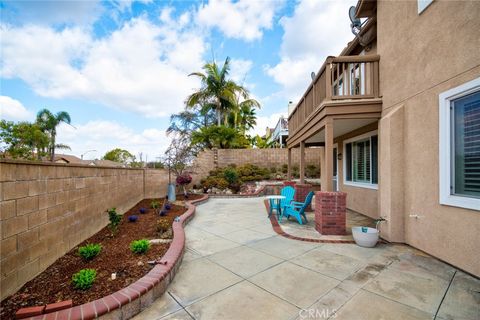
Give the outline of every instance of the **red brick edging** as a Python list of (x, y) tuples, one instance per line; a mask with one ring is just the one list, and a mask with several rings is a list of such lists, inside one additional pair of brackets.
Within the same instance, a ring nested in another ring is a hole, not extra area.
[(130, 318), (137, 314), (153, 303), (154, 300), (162, 296), (170, 282), (172, 281), (184, 255), (185, 239), (184, 225), (194, 217), (196, 207), (194, 204), (202, 203), (208, 199), (208, 195), (205, 195), (201, 198), (187, 202), (187, 211), (179, 217), (179, 221), (174, 221), (172, 225), (174, 236), (169, 248), (158, 264), (146, 275), (127, 287), (100, 299), (70, 308), (40, 315), (28, 318), (34, 320), (88, 320), (102, 317), (110, 319), (120, 319), (125, 320)]
[[(350, 240), (326, 240), (307, 238), (300, 237), (289, 234), (284, 231), (279, 224), (275, 214), (270, 215), (270, 220), (273, 230), (279, 235), (289, 239), (307, 242), (320, 243), (355, 243), (354, 241)], [(269, 210), (269, 201), (264, 199), (264, 203), (268, 214)]]

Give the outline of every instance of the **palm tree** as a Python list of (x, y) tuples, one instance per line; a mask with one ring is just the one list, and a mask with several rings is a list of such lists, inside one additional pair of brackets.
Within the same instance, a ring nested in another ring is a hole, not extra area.
[(65, 111), (61, 111), (55, 114), (47, 109), (41, 109), (37, 114), (37, 122), (43, 131), (49, 134), (50, 140), (48, 149), (48, 153), (52, 162), (54, 161), (55, 153), (55, 148), (58, 147), (64, 148), (68, 148), (68, 146), (56, 144), (56, 129), (58, 125), (62, 122), (69, 124), (71, 123), (71, 119), (69, 114)]
[(245, 99), (248, 99), (248, 92), (244, 87), (237, 84), (234, 81), (227, 79), (230, 60), (228, 56), (220, 70), (218, 66), (215, 62), (206, 63), (203, 67), (204, 73), (200, 72), (191, 73), (189, 76), (197, 76), (201, 81), (202, 87), (196, 92), (195, 92), (188, 97), (186, 102), (187, 106), (191, 108), (199, 104), (210, 104), (211, 107), (214, 108), (217, 114), (217, 122), (220, 126), (223, 118), (224, 118), (224, 123), (227, 124), (228, 118), (228, 111), (231, 111), (236, 102), (237, 93)]

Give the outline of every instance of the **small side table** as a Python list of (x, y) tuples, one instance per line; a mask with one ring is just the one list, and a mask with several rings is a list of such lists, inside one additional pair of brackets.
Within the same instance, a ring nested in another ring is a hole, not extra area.
[(268, 218), (270, 218), (273, 212), (273, 210), (274, 208), (277, 212), (277, 217), (279, 217), (281, 213), (281, 209), (280, 204), (282, 202), (280, 201), (285, 199), (285, 196), (277, 195), (272, 195), (265, 198), (269, 200), (269, 211)]

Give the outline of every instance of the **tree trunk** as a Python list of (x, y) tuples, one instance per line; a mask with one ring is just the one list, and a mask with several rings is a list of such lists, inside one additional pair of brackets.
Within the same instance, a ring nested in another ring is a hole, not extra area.
[(51, 162), (54, 162), (55, 158), (55, 140), (56, 132), (54, 131), (52, 131), (51, 138), (52, 139), (51, 144)]

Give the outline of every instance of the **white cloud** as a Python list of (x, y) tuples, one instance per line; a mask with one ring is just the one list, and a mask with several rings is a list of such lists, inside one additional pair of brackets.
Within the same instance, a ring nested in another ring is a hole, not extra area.
[(0, 118), (6, 120), (16, 120), (14, 121), (23, 120), (29, 120), (33, 117), (32, 113), (27, 110), (20, 101), (14, 99), (8, 96), (3, 96), (3, 94), (0, 98)]
[(249, 72), (253, 66), (253, 62), (251, 60), (239, 59), (232, 59), (230, 62), (230, 74), (231, 79), (240, 84), (244, 83), (245, 82)]
[(169, 143), (165, 131), (154, 128), (147, 128), (140, 132), (135, 131), (128, 127), (120, 124), (114, 121), (97, 120), (92, 121), (73, 127), (65, 124), (61, 124), (58, 129), (57, 138), (59, 143), (63, 143), (68, 145), (72, 148), (63, 152), (79, 156), (89, 150), (96, 150), (85, 155), (85, 159), (101, 158), (106, 152), (115, 148), (119, 148), (127, 150), (139, 158), (139, 153), (143, 153), (143, 160), (147, 156), (149, 161), (154, 160), (154, 158), (163, 155)]
[(3, 55), (0, 71), (2, 77), (23, 79), (38, 95), (56, 98), (80, 98), (108, 105), (112, 107), (152, 117), (165, 116), (182, 108), (185, 97), (198, 85), (197, 80), (187, 75), (194, 70), (199, 70), (203, 63), (202, 58), (205, 47), (203, 38), (194, 29), (186, 27), (185, 18), (181, 18), (177, 21), (170, 17), (171, 12), (162, 13), (163, 23), (159, 26), (153, 24), (143, 17), (130, 20), (106, 38), (93, 39), (88, 31), (77, 27), (68, 28), (58, 31), (45, 27), (35, 26), (15, 27), (0, 25)]
[(249, 132), (250, 135), (257, 135), (264, 136), (266, 133), (266, 128), (268, 127), (273, 129), (276, 125), (281, 116), (285, 117), (287, 116), (287, 112), (285, 109), (285, 111), (274, 113), (268, 116), (257, 116), (256, 120), (257, 124), (253, 130), (252, 128)]
[(274, 16), (276, 11), (283, 3), (283, 1), (261, 1), (241, 0), (237, 1), (225, 0), (210, 0), (208, 4), (200, 6), (197, 16), (199, 24), (208, 28), (217, 28), (228, 37), (247, 41), (251, 41), (261, 39), (264, 30), (271, 29)]
[(341, 51), (353, 37), (349, 28), (348, 8), (356, 4), (356, 0), (340, 1), (301, 0), (297, 5), (291, 17), (282, 17), (280, 22), (284, 30), (280, 56), (281, 60), (276, 66), (266, 66), (265, 72), (283, 87), (283, 93), (286, 98), (295, 102), (302, 94), (311, 80), (310, 75), (312, 71), (317, 72), (328, 55), (339, 55)]

